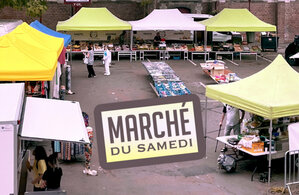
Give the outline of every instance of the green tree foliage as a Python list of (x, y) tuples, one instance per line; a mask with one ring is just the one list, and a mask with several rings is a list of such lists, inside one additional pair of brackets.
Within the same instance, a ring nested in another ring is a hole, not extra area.
[(47, 5), (46, 0), (0, 0), (0, 8), (3, 8), (7, 6), (21, 10), (25, 9), (26, 10), (26, 14), (32, 17), (38, 17), (42, 15), (47, 9)]

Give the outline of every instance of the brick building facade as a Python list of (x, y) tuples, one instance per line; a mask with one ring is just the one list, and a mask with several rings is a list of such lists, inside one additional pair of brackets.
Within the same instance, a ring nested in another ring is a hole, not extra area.
[[(295, 34), (299, 34), (299, 21), (298, 23), (299, 15), (299, 1), (291, 0), (280, 1), (274, 0), (262, 1), (264, 0), (256, 0), (252, 1), (246, 0), (150, 0), (92, 0), (92, 3), (86, 7), (106, 7), (116, 16), (124, 20), (134, 20), (141, 19), (153, 9), (158, 8), (164, 9), (171, 8), (179, 8), (185, 12), (209, 14), (215, 13), (220, 11), (224, 8), (245, 8), (249, 9), (250, 5), (250, 11), (260, 19), (268, 23), (276, 25), (278, 30), (278, 34), (281, 42), (289, 42), (293, 40)], [(50, 28), (55, 29), (58, 21), (63, 21), (69, 18), (75, 12), (71, 5), (63, 3), (63, 0), (48, 0), (48, 9), (42, 17), (42, 23)], [(0, 19), (21, 19), (29, 23), (38, 18), (31, 18), (27, 16), (24, 11), (19, 11), (8, 7), (0, 9)]]

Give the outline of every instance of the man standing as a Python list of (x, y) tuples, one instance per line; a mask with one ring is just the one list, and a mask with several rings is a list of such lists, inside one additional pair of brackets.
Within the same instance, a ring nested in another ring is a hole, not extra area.
[(109, 68), (111, 61), (111, 53), (108, 48), (108, 46), (105, 46), (105, 49), (103, 58), (105, 67), (105, 71), (104, 75), (107, 76), (111, 75), (110, 74), (110, 68)]
[[(223, 120), (224, 120), (226, 114), (227, 114), (225, 130), (224, 131), (224, 135), (226, 136), (230, 135), (231, 130), (233, 129), (234, 133), (234, 135), (239, 135), (240, 133), (240, 125), (243, 120), (245, 113), (244, 111), (226, 104), (223, 108), (223, 112), (220, 124), (219, 123), (220, 127), (221, 128)], [(239, 110), (242, 114), (240, 119)]]

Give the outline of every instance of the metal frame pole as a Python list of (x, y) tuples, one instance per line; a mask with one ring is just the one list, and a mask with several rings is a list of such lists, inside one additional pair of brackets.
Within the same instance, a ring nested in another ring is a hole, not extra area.
[[(207, 136), (207, 95), (205, 98), (205, 120), (204, 131), (205, 133), (204, 134), (205, 142), (206, 144)], [(206, 149), (207, 150), (207, 146)], [(207, 151), (205, 152), (207, 153)]]
[(131, 30), (130, 37), (130, 49), (132, 52), (133, 40), (133, 30)]
[(204, 45), (205, 57), (204, 58), (206, 62), (206, 55), (207, 49), (206, 51), (207, 47), (207, 31), (205, 28), (204, 35)]
[(268, 162), (269, 160), (268, 167), (268, 184), (270, 185), (271, 169), (271, 165), (272, 149), (272, 118), (270, 121), (270, 125), (269, 132), (270, 136), (269, 140), (270, 138), (269, 147), (269, 157)]

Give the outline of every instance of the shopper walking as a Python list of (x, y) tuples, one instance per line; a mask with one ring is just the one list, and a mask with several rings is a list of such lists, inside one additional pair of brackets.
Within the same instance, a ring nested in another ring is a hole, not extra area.
[(105, 71), (104, 75), (107, 76), (111, 75), (110, 74), (110, 66), (109, 68), (111, 61), (111, 53), (106, 45), (105, 48), (103, 59), (105, 67)]
[(88, 74), (88, 78), (95, 77), (96, 77), (96, 75), (93, 68), (94, 62), (94, 52), (92, 48), (92, 45), (89, 45), (88, 47), (88, 51), (86, 55), (86, 57), (88, 60), (87, 66)]
[[(223, 121), (226, 115), (227, 115), (226, 120), (226, 124), (224, 132), (225, 137), (226, 136), (230, 135), (231, 130), (233, 130), (235, 136), (240, 134), (240, 124), (242, 123), (245, 113), (243, 110), (236, 108), (226, 104), (223, 108), (223, 112), (220, 124), (219, 123), (220, 127), (221, 128)], [(242, 114), (240, 119), (239, 110)]]
[(95, 170), (91, 170), (90, 164), (91, 164), (92, 149), (93, 139), (93, 131), (92, 127), (88, 127), (86, 128), (90, 142), (90, 144), (85, 144), (85, 169), (83, 171), (84, 174), (95, 176), (97, 175), (97, 171)]
[(34, 177), (31, 183), (35, 186), (33, 186), (33, 191), (45, 191), (45, 189), (46, 189), (42, 180), (43, 175), (47, 169), (46, 158), (47, 160), (47, 155), (45, 149), (41, 146), (36, 146), (36, 147), (33, 152), (33, 154), (35, 157), (34, 163), (33, 163), (32, 167), (28, 161), (26, 165), (29, 171), (33, 170)]
[(44, 173), (42, 179), (47, 190), (48, 191), (56, 190), (60, 190), (60, 185), (62, 174), (63, 176), (62, 170), (57, 164), (57, 153), (52, 153), (48, 158), (48, 167), (46, 171)]

